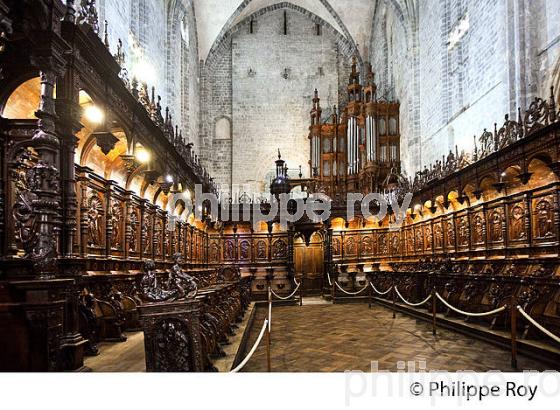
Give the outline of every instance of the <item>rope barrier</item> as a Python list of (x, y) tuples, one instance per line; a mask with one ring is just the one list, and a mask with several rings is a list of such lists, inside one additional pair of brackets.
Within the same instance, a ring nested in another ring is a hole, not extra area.
[(440, 294), (436, 292), (436, 295), (440, 300), (443, 303), (449, 308), (460, 314), (473, 317), (480, 317), (493, 315), (505, 310), (506, 306), (501, 307), (488, 312), (478, 313), (474, 313), (466, 312), (454, 307), (447, 302)]
[(387, 291), (383, 292), (381, 292), (378, 290), (376, 288), (373, 284), (373, 283), (370, 282), (370, 284), (374, 291), (380, 295), (385, 295), (389, 293), (392, 289), (392, 287), (390, 287)]
[(532, 324), (538, 329), (545, 334), (557, 342), (560, 343), (560, 337), (557, 336), (545, 328), (537, 322), (528, 314), (527, 314), (521, 306), (517, 306), (518, 311)]
[(395, 290), (400, 299), (406, 304), (410, 306), (415, 307), (420, 306), (424, 304), (430, 300), (432, 296), (431, 294), (424, 300), (422, 302), (416, 303), (411, 303), (409, 302), (401, 295), (396, 286), (395, 285)]
[(331, 278), (329, 272), (327, 272), (328, 279), (329, 285), (330, 286), (332, 286), (332, 283)]
[(264, 318), (264, 322), (259, 335), (257, 339), (249, 353), (241, 363), (235, 368), (230, 371), (230, 373), (236, 373), (240, 371), (247, 363), (249, 361), (259, 345), (264, 335), (266, 330), (269, 323), (268, 319)]
[(301, 282), (299, 283), (296, 282), (297, 284), (296, 288), (294, 290), (289, 296), (283, 297), (277, 294), (271, 289), (271, 291), (272, 295), (279, 299), (284, 300), (291, 299), (295, 294), (298, 290), (301, 284)]
[(368, 286), (367, 284), (360, 290), (356, 292), (348, 292), (341, 287), (338, 283), (339, 282), (335, 282), (336, 286), (343, 292), (349, 295), (357, 295), (363, 292)]

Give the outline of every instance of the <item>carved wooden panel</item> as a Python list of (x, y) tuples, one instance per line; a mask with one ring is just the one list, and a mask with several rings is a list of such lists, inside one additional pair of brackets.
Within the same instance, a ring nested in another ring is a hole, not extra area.
[(387, 256), (389, 253), (389, 247), (388, 240), (386, 232), (385, 233), (384, 231), (379, 233), (378, 238), (378, 251), (380, 255)]
[(445, 248), (446, 252), (450, 252), (452, 253), (456, 251), (456, 238), (455, 221), (453, 215), (451, 215), (444, 220), (444, 240)]
[(457, 236), (456, 234), (457, 242), (457, 246), (458, 250), (468, 250), (470, 242), (470, 237), (469, 218), (467, 213), (463, 213), (457, 217), (456, 221)]
[(288, 251), (287, 246), (287, 242), (283, 239), (278, 239), (273, 242), (272, 247), (272, 255), (274, 259), (283, 259), (287, 257), (287, 253)]
[(533, 241), (537, 243), (545, 243), (554, 242), (557, 237), (557, 228), (556, 205), (553, 195), (543, 195), (545, 196), (534, 197), (532, 200), (532, 208), (533, 218), (532, 222), (533, 228)]
[(105, 247), (105, 203), (103, 194), (95, 189), (87, 188), (86, 195), (84, 202), (83, 218), (85, 219), (86, 225), (85, 223), (87, 245), (91, 253), (101, 253)]
[(268, 254), (267, 249), (268, 251), (267, 241), (263, 239), (261, 239), (256, 242), (256, 259), (259, 260), (265, 260), (268, 258)]
[(433, 243), (432, 228), (430, 221), (428, 221), (424, 226), (424, 248), (426, 252), (431, 252), (433, 247)]
[(137, 204), (133, 204), (130, 208), (128, 214), (127, 228), (128, 230), (127, 234), (128, 240), (128, 250), (132, 256), (137, 256), (140, 246), (140, 212), (138, 208), (137, 209)]
[(368, 257), (372, 256), (373, 252), (372, 237), (369, 235), (363, 235), (361, 239), (361, 256), (364, 257)]
[(341, 239), (338, 237), (333, 237), (332, 244), (332, 251), (334, 256), (340, 256), (341, 254)]
[(508, 209), (508, 228), (509, 244), (518, 245), (526, 244), (528, 240), (528, 225), (527, 208), (525, 198), (521, 198), (516, 202), (514, 202), (508, 205), (507, 209)]
[(230, 239), (224, 241), (223, 259), (227, 261), (231, 261), (235, 260), (235, 254), (234, 250), (235, 248), (234, 241)]
[(471, 230), (470, 228), (471, 236), (471, 242), (472, 248), (484, 248), (485, 244), (486, 236), (486, 226), (484, 213), (482, 210), (474, 212), (470, 215), (471, 225)]
[(489, 208), (486, 213), (487, 217), (487, 233), (488, 243), (494, 245), (503, 245), (505, 236), (505, 223), (504, 208), (501, 206), (494, 208)]
[(251, 246), (250, 241), (246, 240), (241, 240), (239, 244), (239, 259), (243, 261), (246, 261), (251, 259)]
[(390, 247), (390, 254), (393, 256), (399, 256), (401, 252), (401, 245), (400, 234), (397, 230), (396, 232), (391, 232), (387, 235), (389, 235)]
[(354, 236), (347, 236), (345, 239), (345, 256), (352, 257), (350, 256), (354, 256), (357, 254), (357, 250), (356, 239)]
[(124, 241), (124, 207), (122, 201), (118, 198), (112, 198), (110, 202), (109, 225), (111, 228), (111, 250), (119, 252), (123, 249)]
[(434, 251), (442, 251), (443, 249), (444, 243), (443, 224), (443, 220), (439, 217), (433, 224)]
[(219, 246), (218, 241), (214, 240), (210, 242), (209, 251), (209, 259), (211, 263), (215, 263), (220, 261), (220, 250)]
[(424, 250), (424, 245), (423, 228), (421, 224), (418, 224), (414, 226), (414, 241), (415, 253), (419, 255), (423, 254)]

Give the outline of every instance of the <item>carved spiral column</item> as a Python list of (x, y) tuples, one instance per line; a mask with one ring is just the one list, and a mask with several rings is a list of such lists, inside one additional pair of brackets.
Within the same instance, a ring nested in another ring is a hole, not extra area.
[(55, 133), (55, 123), (56, 115), (54, 99), (54, 88), (57, 75), (56, 68), (44, 61), (39, 61), (41, 87), (40, 105), (36, 113), (38, 120), (38, 128), (32, 139), (32, 143), (39, 156), (39, 161), (30, 171), (29, 179), (31, 192), (35, 195), (32, 205), (35, 212), (35, 239), (27, 256), (32, 262), (35, 273), (42, 277), (52, 276), (56, 273), (57, 267), (58, 245), (57, 236), (60, 229), (60, 177), (58, 167), (58, 155), (60, 147), (59, 137)]
[(113, 240), (113, 230), (112, 205), (111, 207), (112, 199), (112, 184), (110, 180), (105, 191), (105, 216), (106, 214), (105, 223), (105, 256), (109, 259), (111, 256), (111, 251)]
[(290, 224), (289, 228), (288, 229), (288, 272), (295, 275), (294, 268), (294, 238), (295, 232), (293, 224)]
[[(331, 273), (332, 269), (333, 256), (332, 247), (332, 242), (333, 230), (329, 223), (326, 227), (325, 244), (325, 250), (324, 248), (325, 254), (325, 272)], [(328, 287), (328, 281), (323, 283), (327, 285)]]
[(130, 251), (130, 246), (132, 238), (134, 234), (133, 230), (131, 212), (135, 211), (133, 210), (134, 206), (131, 202), (131, 192), (127, 192), (125, 198), (123, 206), (124, 224), (124, 242), (123, 251), (124, 259), (128, 260), (129, 255)]

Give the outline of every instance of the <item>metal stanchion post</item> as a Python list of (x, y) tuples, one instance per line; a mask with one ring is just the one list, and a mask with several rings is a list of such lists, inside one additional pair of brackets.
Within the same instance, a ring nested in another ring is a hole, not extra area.
[(369, 290), (369, 299), (368, 308), (370, 308), (371, 309), (373, 297), (373, 289), (371, 285), (371, 283), (368, 279), (367, 284), (368, 288), (369, 286), (368, 292)]
[(299, 305), (302, 306), (303, 304), (303, 279), (304, 281), (303, 275), (300, 280), (300, 287), (299, 292), (300, 298)]
[(266, 331), (266, 335), (267, 341), (266, 339), (267, 351), (267, 371), (271, 373), (271, 318), (272, 296), (271, 289), (269, 285), (268, 292), (268, 326)]
[(266, 331), (266, 336), (267, 340), (266, 344), (267, 358), (267, 371), (270, 372), (271, 372), (271, 356), (270, 352), (271, 348), (270, 335), (270, 331), (268, 328)]
[(435, 285), (432, 289), (432, 332), (435, 337), (436, 334), (436, 292)]
[(510, 312), (511, 320), (511, 326), (510, 324), (511, 332), (511, 365), (513, 369), (517, 369), (517, 307), (516, 298), (512, 295), (511, 302)]
[(335, 304), (335, 291), (336, 293), (335, 286), (335, 280), (332, 280), (331, 289), (331, 294), (332, 304)]
[(396, 289), (395, 284), (393, 279), (392, 284), (392, 302), (393, 312), (392, 316), (394, 320), (396, 317)]

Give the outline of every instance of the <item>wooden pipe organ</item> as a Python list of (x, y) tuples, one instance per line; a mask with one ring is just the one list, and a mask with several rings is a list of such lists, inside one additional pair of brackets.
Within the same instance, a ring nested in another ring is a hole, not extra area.
[(339, 114), (335, 106), (330, 120), (323, 121), (319, 95), (316, 89), (313, 100), (313, 107), (310, 113), (311, 121), (309, 136), (311, 152), (310, 166), (311, 174), (323, 191), (332, 196), (346, 192), (357, 192), (368, 193), (382, 190), (384, 181), (392, 174), (400, 175), (400, 155), (399, 103), (376, 98), (377, 89), (371, 65), (366, 63), (367, 70), (365, 85), (360, 84), (360, 74), (357, 70), (357, 61), (353, 59), (348, 88), (348, 104)]

